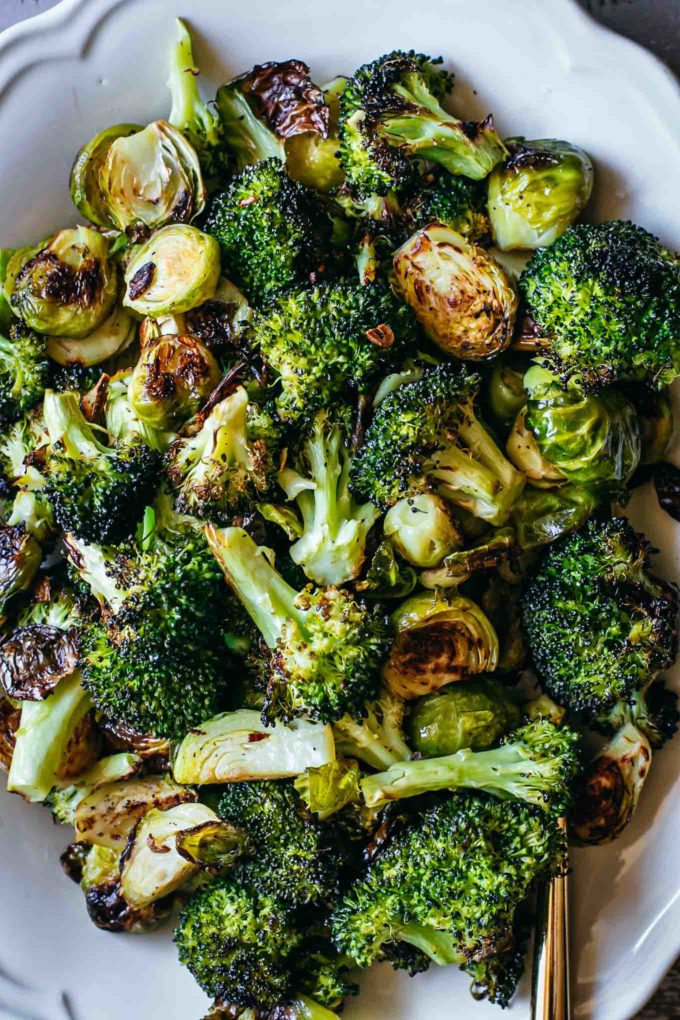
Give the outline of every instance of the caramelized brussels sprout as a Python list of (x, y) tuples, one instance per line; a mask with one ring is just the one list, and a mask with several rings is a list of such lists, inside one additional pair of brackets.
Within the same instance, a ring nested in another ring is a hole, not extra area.
[(513, 507), (511, 513), (511, 520), (515, 530), (517, 544), (525, 551), (553, 542), (562, 535), (580, 528), (594, 513), (598, 504), (598, 499), (590, 490), (578, 485), (567, 484), (556, 489), (542, 490), (527, 486)]
[(395, 549), (407, 562), (419, 567), (435, 567), (447, 556), (462, 545), (462, 535), (448, 504), (442, 497), (432, 493), (424, 493), (401, 500), (389, 509), (384, 521), (384, 533), (390, 538)]
[(491, 677), (479, 676), (423, 697), (415, 703), (410, 718), (410, 742), (413, 749), (427, 759), (456, 753), (460, 750), (468, 748), (475, 751), (488, 749), (498, 742), (502, 736), (514, 730), (520, 723), (522, 714), (517, 697), (501, 683)]
[(160, 430), (173, 430), (196, 413), (221, 380), (221, 373), (215, 358), (203, 344), (193, 337), (164, 335), (148, 343), (142, 350), (140, 358), (132, 374), (128, 390), (130, 404), (134, 412), (140, 420)]
[(519, 413), (507, 440), (506, 451), (508, 458), (515, 466), (520, 467), (530, 483), (535, 487), (542, 488), (551, 488), (563, 484), (566, 479), (564, 474), (542, 454), (539, 446), (534, 435), (526, 425), (526, 406)]
[[(153, 903), (143, 908), (133, 908), (122, 894), (119, 871), (119, 851), (114, 849), (98, 846), (90, 846), (81, 861), (80, 884), (85, 896), (87, 910), (91, 921), (101, 930), (112, 932), (143, 933), (157, 928), (167, 917), (172, 905), (170, 898)], [(78, 859), (72, 845), (62, 857), (62, 864), (66, 870), (65, 858)], [(70, 877), (77, 877), (69, 870)]]
[(506, 273), (488, 252), (441, 224), (433, 223), (413, 234), (394, 254), (393, 264), (397, 288), (403, 298), (413, 309), (424, 330), (437, 346), (452, 356), (470, 360), (481, 360), (499, 353), (510, 343), (517, 310), (517, 296)]
[[(620, 392), (611, 388), (596, 394), (586, 394), (574, 388), (562, 389), (551, 374), (539, 366), (533, 366), (527, 374), (524, 383), (529, 395), (522, 425), (533, 437), (541, 457), (565, 479), (613, 496), (619, 494), (638, 466), (641, 453), (640, 427), (634, 407)], [(514, 445), (508, 440), (508, 454), (518, 468), (524, 468), (528, 476), (535, 465), (531, 450), (524, 454), (519, 439)]]
[(353, 760), (341, 759), (316, 768), (309, 768), (295, 779), (294, 786), (308, 809), (322, 821), (327, 819), (347, 805), (359, 800), (360, 794), (359, 788), (360, 770), (357, 762)]
[(489, 620), (478, 605), (469, 599), (458, 595), (435, 591), (413, 595), (391, 616), (396, 635), (387, 661), (383, 668), (383, 677), (390, 690), (399, 697), (410, 699), (432, 692), (447, 684), (481, 673), (494, 671), (497, 665), (499, 648), (497, 635)]
[(272, 727), (265, 726), (258, 712), (246, 708), (235, 712), (219, 714), (188, 733), (177, 750), (172, 766), (174, 778), (178, 783), (209, 784), (242, 781), (256, 779), (279, 779), (298, 775), (308, 768), (325, 765), (336, 758), (331, 727), (299, 718), (286, 725), (278, 723)]
[(155, 318), (189, 311), (214, 296), (220, 274), (220, 249), (216, 240), (195, 227), (185, 224), (170, 224), (160, 229), (145, 243), (134, 250), (126, 268), (124, 304), (137, 313)]
[(72, 783), (64, 780), (51, 791), (48, 802), (55, 822), (75, 826), (75, 812), (78, 804), (102, 785), (129, 779), (141, 770), (143, 760), (138, 755), (130, 753), (121, 753), (102, 758), (88, 770), (76, 777)]
[(108, 242), (103, 235), (88, 227), (65, 228), (35, 248), (17, 250), (7, 265), (5, 288), (14, 312), (38, 333), (82, 339), (104, 324), (113, 311), (118, 293), (118, 278), (116, 266), (110, 261)]
[(100, 171), (112, 143), (119, 138), (126, 138), (142, 130), (140, 125), (124, 123), (112, 126), (100, 132), (82, 147), (75, 158), (70, 177), (70, 191), (72, 200), (80, 212), (91, 222), (102, 227), (110, 227), (115, 226), (108, 212), (100, 187)]
[(641, 448), (640, 467), (654, 465), (663, 461), (668, 451), (674, 430), (674, 420), (671, 395), (668, 387), (658, 390), (638, 384), (622, 387), (624, 394), (634, 406), (640, 428)]
[(344, 175), (339, 158), (339, 145), (338, 128), (339, 106), (338, 97), (346, 83), (346, 78), (336, 78), (326, 86), (323, 92), (323, 98), (329, 113), (328, 129), (326, 133), (309, 131), (295, 135), (286, 139), (285, 146), (287, 170), (292, 178), (323, 193), (331, 192), (342, 183)]
[(511, 428), (527, 401), (527, 393), (524, 387), (524, 378), (528, 366), (526, 356), (510, 351), (494, 362), (493, 368), (486, 389), (486, 403), (490, 414), (495, 421), (506, 430)]
[(0, 688), (0, 768), (5, 772), (9, 771), (15, 746), (15, 736), (20, 724), (21, 707), (17, 707), (17, 703), (5, 696), (4, 692)]
[(480, 539), (478, 543), (468, 548), (456, 550), (445, 557), (440, 566), (423, 571), (420, 576), (421, 584), (428, 589), (458, 587), (478, 571), (488, 571), (508, 561), (514, 548), (515, 542), (514, 530), (508, 526), (493, 531)]
[(205, 203), (205, 189), (198, 157), (194, 149), (181, 132), (166, 121), (160, 120), (133, 134), (116, 138), (109, 146), (99, 172), (101, 200), (113, 225), (123, 231), (133, 227), (155, 229), (171, 222), (189, 222), (203, 210)]
[(75, 827), (77, 840), (121, 851), (130, 833), (141, 818), (153, 808), (164, 810), (182, 803), (194, 802), (197, 798), (195, 792), (174, 782), (168, 775), (152, 775), (144, 777), (106, 783), (95, 788), (92, 793), (80, 800), (75, 809)]
[(488, 206), (494, 241), (501, 250), (530, 249), (549, 246), (577, 219), (590, 197), (593, 184), (593, 166), (588, 156), (583, 150), (564, 141), (545, 139), (533, 141), (518, 138), (505, 141), (510, 153), (509, 159), (495, 167), (488, 180)]
[(146, 906), (174, 892), (201, 868), (218, 869), (233, 864), (248, 846), (246, 833), (221, 820), (212, 809), (201, 803), (183, 803), (165, 810), (152, 809), (141, 819), (132, 833), (121, 859), (120, 876), (121, 890), (127, 902), (137, 908)]
[(49, 337), (47, 344), (47, 352), (50, 358), (62, 366), (80, 365), (87, 367), (97, 365), (122, 352), (133, 342), (137, 329), (135, 321), (122, 307), (116, 307), (107, 320), (85, 338), (65, 337)]
[(632, 724), (626, 724), (595, 758), (587, 769), (569, 818), (569, 834), (583, 845), (598, 845), (616, 840), (628, 824), (635, 810), (652, 761), (651, 747), (643, 733)]

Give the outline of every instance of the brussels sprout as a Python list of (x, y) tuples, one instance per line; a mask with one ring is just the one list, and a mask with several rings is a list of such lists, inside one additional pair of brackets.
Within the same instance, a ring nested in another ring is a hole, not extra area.
[(342, 183), (344, 175), (339, 158), (338, 120), (339, 114), (339, 96), (346, 84), (346, 79), (341, 77), (329, 83), (323, 90), (323, 97), (329, 112), (328, 134), (310, 131), (287, 138), (285, 144), (287, 170), (292, 178), (323, 193), (331, 192)]
[(80, 149), (75, 159), (70, 176), (70, 191), (72, 200), (81, 213), (91, 222), (102, 227), (111, 227), (115, 225), (112, 221), (103, 198), (100, 186), (100, 170), (112, 143), (119, 138), (126, 138), (142, 130), (141, 125), (129, 124), (119, 124), (108, 128), (96, 135)]
[(171, 222), (189, 222), (203, 210), (205, 203), (205, 189), (198, 157), (194, 149), (181, 132), (166, 121), (160, 120), (133, 134), (115, 139), (108, 148), (99, 172), (101, 199), (110, 219), (117, 228), (124, 231), (131, 227), (143, 227), (155, 229)]
[(61, 230), (46, 242), (30, 249), (21, 249), (14, 254), (7, 265), (5, 288), (14, 312), (36, 331), (54, 336), (82, 339), (102, 325), (112, 313), (118, 293), (118, 278), (116, 266), (109, 259), (108, 242), (100, 233), (86, 226)]
[(120, 353), (129, 347), (136, 335), (136, 322), (122, 307), (116, 307), (108, 319), (90, 335), (83, 339), (71, 337), (49, 337), (47, 345), (47, 353), (54, 361), (63, 366), (79, 365), (87, 367), (97, 365)]
[(153, 318), (186, 312), (214, 297), (220, 273), (220, 249), (216, 239), (188, 224), (171, 224), (160, 229), (145, 243), (134, 250), (126, 268), (124, 304), (141, 315), (147, 315)]
[(494, 241), (502, 250), (533, 249), (550, 245), (577, 219), (590, 197), (593, 184), (593, 166), (587, 154), (581, 149), (566, 142), (550, 139), (529, 141), (519, 138), (506, 141), (511, 154), (505, 162), (496, 166), (488, 180), (488, 207)]
[(509, 279), (498, 263), (483, 249), (440, 224), (433, 223), (412, 235), (394, 254), (393, 263), (397, 289), (412, 308), (425, 331), (435, 344), (449, 354), (463, 359), (482, 360), (498, 353), (510, 344), (517, 310), (517, 296)]
[(153, 808), (166, 810), (178, 804), (196, 801), (197, 797), (194, 791), (179, 785), (168, 776), (153, 775), (102, 784), (79, 802), (75, 809), (76, 840), (121, 851), (130, 833), (141, 818)]
[(477, 572), (491, 570), (508, 560), (512, 553), (515, 543), (515, 534), (512, 528), (502, 527), (481, 538), (479, 542), (471, 547), (455, 551), (448, 555), (439, 566), (422, 572), (420, 576), (421, 584), (427, 588), (443, 588), (459, 586)]
[(342, 759), (317, 768), (309, 768), (294, 780), (294, 785), (301, 798), (312, 813), (316, 814), (320, 821), (324, 821), (348, 804), (360, 799), (359, 787), (360, 771), (357, 761)]
[(96, 789), (106, 784), (131, 778), (142, 768), (142, 759), (137, 755), (129, 753), (121, 753), (102, 758), (87, 771), (77, 776), (74, 782), (62, 781), (51, 791), (48, 801), (55, 822), (71, 825), (75, 825), (75, 811), (79, 803)]
[(652, 761), (652, 752), (648, 740), (638, 728), (631, 723), (624, 725), (588, 766), (569, 818), (569, 835), (578, 842), (587, 845), (598, 845), (616, 840), (628, 824), (635, 810)]
[(388, 539), (383, 539), (378, 546), (366, 571), (363, 579), (355, 583), (356, 590), (366, 598), (388, 599), (395, 598), (403, 598), (411, 594), (417, 583), (417, 575), (413, 567), (399, 559), (396, 555), (392, 541)]
[(670, 445), (674, 429), (674, 421), (671, 396), (669, 387), (657, 390), (638, 384), (622, 387), (622, 391), (635, 408), (640, 429), (641, 443), (641, 451), (640, 466), (654, 465), (663, 461)]
[[(528, 371), (524, 382), (529, 394), (524, 420), (527, 431), (533, 436), (541, 456), (568, 480), (615, 496), (623, 488), (638, 466), (641, 453), (640, 427), (634, 407), (619, 391), (609, 388), (598, 394), (585, 394), (575, 388), (561, 389), (552, 375), (540, 366), (534, 366)], [(515, 447), (516, 466), (523, 468), (522, 447)]]
[(212, 809), (201, 803), (184, 803), (165, 810), (152, 809), (138, 823), (122, 856), (120, 872), (121, 889), (126, 901), (134, 907), (143, 907), (172, 893), (206, 865), (212, 868), (227, 867), (235, 862), (246, 847), (247, 837), (244, 832), (221, 820)]
[(256, 779), (276, 779), (296, 776), (311, 767), (320, 767), (335, 759), (333, 736), (330, 727), (299, 718), (288, 725), (277, 724), (272, 727), (264, 726), (259, 713), (253, 710), (242, 709), (238, 711), (218, 715), (188, 733), (178, 748), (172, 767), (175, 780), (180, 783), (203, 784), (234, 782)]
[(16, 703), (5, 695), (0, 687), (0, 767), (5, 773), (9, 771), (15, 746), (15, 736), (20, 725), (21, 707), (16, 707)]
[(538, 490), (530, 486), (526, 487), (511, 511), (511, 520), (515, 530), (517, 544), (525, 551), (553, 542), (562, 535), (580, 528), (594, 513), (598, 504), (597, 498), (590, 490), (578, 485), (567, 484), (557, 489), (549, 490)]
[(201, 342), (190, 336), (161, 336), (144, 347), (130, 379), (128, 395), (131, 407), (140, 420), (159, 430), (172, 430), (196, 413), (221, 380), (221, 373), (215, 358)]
[(490, 748), (520, 724), (522, 714), (516, 696), (501, 683), (491, 677), (479, 676), (421, 698), (414, 705), (409, 721), (410, 743), (414, 751), (426, 758), (430, 758), (452, 754), (466, 748), (476, 751)]
[(486, 403), (491, 416), (504, 429), (510, 429), (527, 402), (527, 393), (524, 387), (524, 379), (528, 366), (526, 357), (511, 351), (495, 360), (486, 390)]
[(526, 426), (526, 408), (523, 408), (518, 415), (506, 443), (506, 451), (508, 458), (514, 465), (522, 470), (531, 484), (539, 488), (550, 488), (561, 485), (566, 480), (564, 474), (553, 464), (544, 457), (532, 432)]
[(495, 630), (479, 606), (467, 598), (436, 591), (413, 595), (393, 614), (392, 620), (396, 635), (388, 659), (383, 668), (383, 677), (390, 690), (399, 697), (410, 699), (429, 693), (445, 685), (484, 672), (493, 672), (497, 666), (499, 646)]
[(391, 540), (397, 552), (411, 564), (421, 567), (433, 567), (441, 563), (444, 558), (462, 545), (461, 533), (445, 499), (433, 493), (425, 493), (400, 500), (389, 509), (384, 521), (384, 532)]

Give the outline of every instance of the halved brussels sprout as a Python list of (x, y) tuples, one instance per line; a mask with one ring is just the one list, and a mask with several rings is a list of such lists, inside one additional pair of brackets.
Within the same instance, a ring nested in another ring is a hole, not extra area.
[(3, 694), (5, 693), (0, 688), (0, 768), (9, 772), (15, 745), (15, 736), (20, 724), (21, 707)]
[(517, 544), (524, 550), (529, 550), (552, 542), (567, 533), (578, 529), (594, 514), (598, 504), (598, 499), (592, 492), (581, 486), (568, 484), (556, 489), (542, 490), (527, 486), (513, 507), (511, 513), (511, 520), (515, 530)]
[(198, 157), (194, 149), (181, 132), (164, 120), (158, 120), (132, 135), (117, 137), (109, 146), (99, 172), (99, 180), (103, 203), (112, 222), (119, 230), (142, 226), (155, 229), (171, 222), (189, 222), (203, 210), (205, 203), (205, 189)]
[(494, 671), (497, 667), (499, 647), (497, 635), (491, 623), (479, 606), (468, 598), (436, 591), (419, 593), (408, 599), (391, 617), (396, 634), (388, 659), (383, 668), (383, 677), (390, 690), (400, 698), (411, 699), (429, 693), (445, 685), (481, 673)]
[(449, 354), (466, 360), (481, 360), (497, 354), (510, 344), (517, 310), (517, 295), (506, 273), (488, 252), (441, 224), (435, 222), (416, 232), (394, 253), (393, 266), (398, 290), (414, 311), (424, 330), (437, 346)]
[(486, 398), (488, 410), (495, 421), (506, 430), (511, 428), (527, 400), (527, 394), (524, 388), (524, 377), (528, 368), (526, 356), (509, 351), (495, 362), (487, 385)]
[(437, 566), (447, 556), (462, 545), (462, 535), (446, 501), (435, 493), (424, 493), (413, 497), (400, 500), (389, 510), (384, 520), (384, 532), (391, 540), (397, 552), (411, 564), (424, 568)]
[(196, 337), (211, 350), (227, 347), (237, 348), (240, 338), (246, 327), (253, 317), (253, 312), (244, 294), (232, 283), (224, 277), (220, 277), (214, 296), (188, 312), (183, 318), (186, 327), (179, 331)]
[(538, 488), (551, 488), (563, 484), (566, 480), (566, 476), (553, 464), (544, 457), (533, 434), (526, 425), (526, 406), (519, 413), (506, 443), (506, 452), (509, 460), (524, 473), (531, 484)]
[(287, 138), (285, 144), (287, 170), (292, 178), (323, 193), (331, 192), (343, 182), (344, 175), (339, 158), (338, 118), (339, 114), (339, 96), (346, 84), (346, 78), (336, 78), (323, 89), (323, 97), (329, 112), (328, 134), (310, 132)]
[(124, 350), (131, 344), (135, 337), (137, 326), (135, 320), (119, 305), (104, 323), (92, 333), (83, 339), (72, 337), (52, 337), (48, 339), (47, 350), (48, 356), (62, 366), (79, 365), (88, 367), (99, 364)]
[(202, 867), (221, 868), (233, 864), (243, 852), (247, 844), (247, 837), (244, 832), (221, 820), (212, 809), (201, 803), (180, 804), (165, 811), (153, 809), (142, 818), (132, 834), (121, 859), (121, 890), (126, 900), (134, 907), (143, 907), (175, 891)]
[(119, 138), (124, 138), (141, 131), (142, 126), (134, 124), (118, 124), (101, 131), (82, 147), (75, 158), (70, 177), (70, 191), (73, 202), (79, 210), (91, 222), (99, 226), (108, 227), (114, 226), (103, 198), (99, 181), (100, 170), (112, 143)]
[(116, 266), (109, 258), (108, 242), (103, 235), (87, 226), (63, 229), (46, 241), (31, 249), (20, 249), (9, 259), (4, 288), (15, 313), (37, 332), (59, 337), (84, 338), (100, 327), (112, 313), (118, 293), (118, 275)]
[(593, 167), (589, 157), (583, 150), (566, 142), (552, 139), (529, 141), (518, 138), (505, 141), (510, 153), (509, 159), (495, 167), (488, 180), (488, 209), (495, 243), (503, 250), (532, 249), (551, 245), (579, 216), (591, 195), (593, 183)]
[[(524, 383), (529, 395), (521, 426), (534, 438), (539, 455), (565, 479), (614, 496), (619, 493), (637, 468), (641, 453), (640, 428), (634, 406), (618, 391), (610, 387), (597, 394), (585, 394), (574, 388), (562, 389), (551, 374), (539, 366), (533, 366), (526, 375)], [(513, 446), (508, 440), (508, 455), (530, 478), (529, 467), (534, 468), (534, 456), (528, 445), (523, 452), (520, 442)], [(525, 458), (530, 466), (524, 467)], [(517, 437), (517, 424), (514, 431)]]
[(309, 768), (295, 779), (294, 785), (298, 793), (311, 812), (323, 822), (348, 804), (360, 799), (359, 783), (361, 774), (357, 761), (342, 759), (317, 768)]
[(128, 836), (139, 820), (152, 808), (166, 810), (178, 804), (198, 800), (195, 792), (174, 782), (169, 776), (158, 775), (107, 783), (100, 786), (78, 803), (75, 810), (76, 840), (121, 850)]
[(409, 720), (411, 748), (427, 759), (456, 753), (465, 748), (475, 751), (488, 749), (519, 725), (522, 717), (518, 699), (501, 683), (491, 677), (480, 676), (468, 681), (464, 681), (420, 699), (415, 704)]
[(296, 776), (308, 768), (321, 766), (336, 759), (331, 727), (301, 719), (295, 720), (287, 725), (264, 726), (258, 712), (246, 708), (216, 716), (189, 732), (178, 748), (171, 768), (178, 783), (209, 784), (260, 779), (276, 779)]
[(106, 784), (129, 779), (139, 771), (142, 765), (142, 759), (137, 755), (129, 753), (121, 753), (102, 758), (86, 772), (78, 776), (75, 782), (70, 783), (63, 781), (50, 792), (49, 803), (55, 821), (65, 824), (75, 825), (75, 810), (79, 803), (95, 790)]
[(218, 364), (209, 350), (194, 337), (163, 335), (143, 346), (139, 360), (131, 376), (128, 393), (131, 406), (138, 418), (159, 430), (172, 430), (197, 413), (222, 378)]
[(155, 318), (186, 312), (214, 297), (220, 273), (220, 248), (216, 240), (195, 227), (185, 224), (171, 224), (160, 229), (145, 243), (134, 250), (126, 268), (124, 304), (137, 313)]
[(515, 536), (513, 528), (505, 527), (495, 530), (480, 538), (479, 542), (470, 547), (456, 550), (447, 556), (439, 566), (423, 571), (420, 576), (421, 585), (429, 589), (458, 587), (478, 572), (491, 570), (508, 561), (515, 547)]
[(658, 390), (635, 384), (623, 388), (623, 392), (635, 408), (640, 429), (641, 443), (641, 451), (640, 466), (654, 465), (664, 460), (674, 434), (674, 421), (671, 392), (668, 387)]
[(77, 877), (79, 856), (75, 848), (80, 844), (72, 844), (62, 856), (62, 865), (70, 876), (79, 882), (84, 893), (88, 915), (95, 926), (103, 931), (116, 932), (142, 933), (155, 929), (168, 917), (172, 904), (171, 899), (153, 903), (145, 908), (134, 908), (123, 896), (120, 883), (118, 850), (100, 846), (89, 846), (80, 866), (80, 878)]

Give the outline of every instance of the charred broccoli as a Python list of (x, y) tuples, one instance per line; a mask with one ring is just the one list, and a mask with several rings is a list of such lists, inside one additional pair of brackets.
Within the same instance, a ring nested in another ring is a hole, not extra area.
[(40, 400), (49, 382), (50, 363), (46, 353), (47, 343), (45, 337), (35, 332), (18, 320), (9, 326), (6, 336), (0, 335), (0, 426), (5, 427), (18, 419)]
[(537, 326), (542, 356), (558, 375), (591, 386), (626, 380), (641, 380), (658, 387), (670, 383), (680, 371), (680, 259), (644, 229), (622, 220), (595, 224), (582, 224), (570, 227), (553, 245), (535, 252), (518, 281), (527, 311)]

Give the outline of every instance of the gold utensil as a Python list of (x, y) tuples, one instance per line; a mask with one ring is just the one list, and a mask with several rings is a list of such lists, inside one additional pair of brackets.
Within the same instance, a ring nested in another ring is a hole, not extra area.
[[(571, 1020), (570, 989), (568, 899), (568, 876), (554, 879), (543, 888), (538, 898), (532, 985), (532, 1020)], [(560, 826), (566, 831), (566, 818), (559, 819)]]

